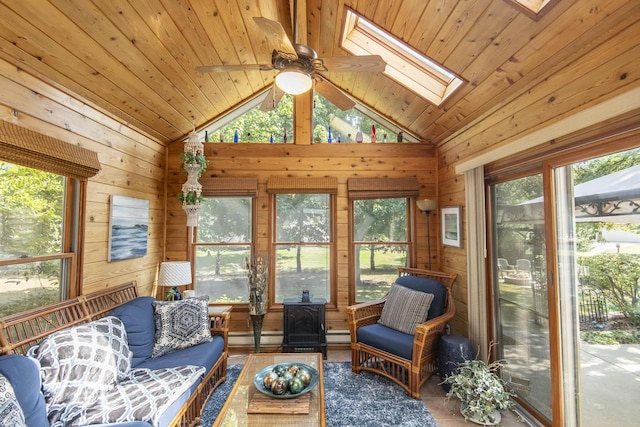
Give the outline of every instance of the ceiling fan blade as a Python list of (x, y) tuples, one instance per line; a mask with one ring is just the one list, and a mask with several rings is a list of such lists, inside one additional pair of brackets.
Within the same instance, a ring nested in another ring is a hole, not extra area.
[(263, 17), (255, 17), (253, 18), (256, 23), (265, 33), (272, 46), (282, 56), (290, 60), (296, 60), (298, 56), (294, 47), (291, 41), (280, 23)]
[(342, 110), (349, 110), (355, 106), (355, 102), (351, 98), (346, 95), (338, 88), (327, 80), (323, 78), (318, 78), (316, 82), (315, 89), (318, 93)]
[(201, 73), (222, 72), (234, 72), (257, 71), (269, 71), (274, 69), (273, 65), (261, 64), (242, 64), (240, 65), (216, 65), (202, 66), (196, 67), (196, 71)]
[(284, 92), (274, 83), (268, 93), (266, 97), (263, 101), (260, 107), (260, 110), (266, 112), (274, 110), (280, 101), (284, 94)]
[(386, 64), (380, 55), (368, 55), (366, 56), (344, 56), (320, 58), (328, 72), (382, 72), (385, 70)]

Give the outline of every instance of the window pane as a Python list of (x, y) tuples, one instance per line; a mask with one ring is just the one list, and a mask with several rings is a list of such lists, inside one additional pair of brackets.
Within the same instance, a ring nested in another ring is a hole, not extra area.
[(0, 317), (50, 304), (60, 300), (60, 283), (61, 267), (64, 260), (56, 259), (46, 261), (28, 262), (23, 264), (0, 266), (0, 292), (2, 296), (0, 300)]
[(551, 388), (548, 295), (546, 267), (545, 224), (542, 174), (535, 174), (494, 185), (494, 240), (496, 249), (495, 264), (501, 258), (502, 272), (498, 269), (494, 282), (497, 346), (500, 358), (505, 358), (508, 362), (502, 373), (504, 379), (518, 396), (551, 420)]
[(276, 293), (275, 298), (276, 302), (281, 302), (285, 298), (295, 298), (302, 294), (302, 290), (309, 290), (312, 297), (325, 299), (330, 302), (329, 290), (330, 286), (330, 245), (279, 245), (276, 250)]
[(206, 198), (203, 202), (199, 217), (198, 235), (195, 247), (195, 287), (196, 295), (209, 295), (211, 303), (248, 303), (248, 288), (245, 261), (251, 255), (252, 223), (252, 197), (221, 197), (219, 198)]
[[(31, 259), (38, 256), (62, 254), (63, 237), (65, 180), (62, 176), (4, 162), (0, 162), (0, 260), (20, 260), (17, 264), (0, 266), (0, 316), (4, 316), (58, 301), (61, 297), (61, 272), (66, 274), (70, 264), (61, 259), (41, 261)], [(63, 283), (65, 290), (68, 283)]]
[(250, 196), (240, 198), (206, 198), (202, 203), (198, 226), (198, 242), (223, 243), (239, 243), (251, 241), (251, 213), (252, 205)]
[(355, 250), (357, 261), (355, 273), (356, 293), (356, 301), (371, 301), (384, 296), (398, 275), (398, 268), (408, 266), (407, 261), (407, 257), (408, 245), (386, 245), (369, 244), (365, 245), (355, 245)]
[(383, 296), (397, 277), (399, 267), (405, 267), (409, 265), (408, 256), (409, 245), (407, 239), (408, 233), (407, 198), (385, 198), (383, 199), (366, 199), (353, 201), (354, 228), (355, 278), (354, 277), (356, 301), (361, 302), (374, 300)]
[(354, 213), (355, 233), (354, 240), (357, 242), (403, 242), (407, 241), (407, 198), (390, 198), (386, 199), (376, 199), (354, 200)]
[(276, 242), (328, 242), (330, 238), (329, 215), (329, 194), (282, 194), (277, 196), (276, 203), (276, 216), (277, 220), (276, 229)]
[(213, 303), (248, 303), (248, 287), (245, 263), (246, 258), (251, 256), (251, 247), (247, 245), (236, 245), (230, 246), (216, 245), (196, 246), (195, 257), (195, 287), (196, 295), (209, 295), (209, 301)]
[(62, 252), (62, 236), (64, 189), (64, 177), (57, 175), (8, 163), (0, 162), (0, 257), (6, 259), (55, 254)]

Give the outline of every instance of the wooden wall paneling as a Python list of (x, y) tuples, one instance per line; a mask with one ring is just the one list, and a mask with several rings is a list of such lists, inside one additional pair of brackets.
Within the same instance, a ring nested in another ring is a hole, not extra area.
[[(160, 82), (166, 79), (168, 84), (166, 88), (159, 87), (156, 89), (171, 99), (171, 105), (181, 104), (180, 109), (191, 111), (193, 117), (198, 117), (198, 121), (203, 121), (213, 114), (217, 115), (221, 112), (212, 104), (195, 82), (197, 72), (193, 66), (183, 67), (176, 60), (168, 49), (164, 48), (165, 44), (171, 38), (165, 37), (159, 40), (156, 35), (147, 24), (149, 21), (147, 16), (141, 16), (129, 0), (113, 0), (108, 2), (97, 2), (96, 6), (106, 15), (112, 17), (113, 24), (138, 51), (138, 56), (142, 57), (165, 76)], [(176, 85), (184, 89), (180, 92), (176, 92)], [(151, 56), (145, 52), (154, 52)], [(173, 91), (176, 95), (167, 95)], [(176, 45), (176, 51), (181, 51)], [(155, 78), (154, 83), (158, 84)]]
[[(14, 35), (6, 35), (15, 41), (15, 46), (28, 53), (30, 66), (46, 75), (52, 75), (52, 68), (64, 70), (64, 74), (54, 74), (56, 80), (83, 96), (98, 103), (107, 101), (110, 109), (116, 113), (125, 113), (133, 119), (136, 115), (127, 113), (147, 113), (156, 117), (161, 116), (166, 118), (167, 129), (173, 129), (172, 123), (178, 123), (180, 119), (173, 108), (161, 99), (157, 94), (141, 82), (132, 81), (124, 82), (120, 85), (116, 85), (102, 76), (113, 74), (126, 74), (129, 70), (111, 55), (105, 53), (94, 40), (84, 33), (77, 30), (77, 26), (69, 21), (67, 17), (49, 3), (44, 2), (39, 5), (39, 11), (35, 18), (27, 22), (12, 12), (3, 10), (0, 14), (9, 21), (1, 21), (2, 35), (4, 39), (9, 27)], [(64, 46), (53, 42), (47, 31), (53, 24), (61, 38), (74, 47), (74, 52), (81, 52), (99, 64), (101, 68), (96, 70), (88, 66), (86, 62), (77, 57)], [(71, 75), (75, 69), (85, 70), (82, 81), (68, 80), (64, 75)], [(145, 106), (140, 100), (149, 100), (159, 101), (155, 111)], [(23, 6), (28, 7), (26, 2), (18, 2), (11, 6), (24, 14)], [(125, 102), (126, 97), (122, 94), (124, 90), (134, 98)], [(20, 34), (33, 34), (27, 42)], [(162, 126), (158, 123), (157, 128), (162, 131)], [(51, 69), (40, 64), (51, 65)], [(92, 17), (84, 17), (90, 21)], [(165, 110), (160, 106), (164, 104)], [(22, 30), (23, 25), (26, 29)]]
[(446, 60), (456, 49), (461, 41), (466, 37), (466, 33), (470, 31), (487, 6), (487, 2), (467, 2), (463, 1), (458, 3), (451, 15), (457, 18), (448, 20), (441, 28), (435, 39), (438, 43), (432, 43), (425, 51), (426, 55), (437, 62), (446, 66)]
[[(256, 245), (266, 251), (270, 247), (269, 232), (269, 195), (265, 193), (266, 183), (270, 176), (313, 177), (331, 176), (338, 178), (338, 192), (336, 196), (335, 237), (336, 261), (337, 311), (329, 311), (327, 328), (336, 331), (347, 330), (345, 308), (349, 301), (350, 265), (349, 250), (349, 201), (347, 195), (347, 179), (351, 177), (417, 177), (420, 184), (420, 197), (435, 197), (437, 174), (437, 160), (435, 156), (435, 148), (427, 144), (404, 143), (354, 144), (314, 144), (306, 146), (299, 146), (292, 144), (255, 144), (205, 143), (205, 153), (209, 160), (206, 176), (257, 176), (259, 191), (257, 209), (257, 238)], [(175, 172), (181, 165), (178, 159), (180, 148), (179, 144), (172, 144), (169, 148), (168, 195), (167, 254), (176, 259), (184, 259), (187, 250), (181, 254), (182, 242), (186, 242), (186, 220), (179, 203), (171, 196), (182, 184), (186, 178), (183, 173)], [(281, 311), (268, 312), (265, 322), (269, 331), (282, 331)], [(426, 259), (426, 238), (417, 237), (418, 253), (422, 263)], [(239, 328), (233, 332), (250, 332), (250, 327), (240, 319), (234, 324)], [(426, 235), (423, 217), (417, 220), (418, 233)], [(437, 229), (437, 222), (433, 220), (432, 231)], [(247, 317), (245, 312), (237, 314), (242, 319)], [(173, 246), (174, 241), (180, 244)]]
[[(425, 11), (430, 3), (435, 3), (422, 0), (406, 0), (398, 3), (401, 7), (394, 16), (393, 22), (389, 21), (384, 23), (383, 28), (398, 38), (410, 44), (411, 37), (422, 20), (431, 21), (431, 17)], [(378, 8), (384, 10), (383, 6)], [(378, 22), (378, 17), (375, 21)]]
[(420, 20), (420, 24), (415, 27), (415, 29), (408, 40), (409, 44), (421, 52), (426, 53), (434, 43), (437, 35), (441, 30), (447, 20), (457, 6), (460, 0), (448, 1), (443, 3), (435, 0), (429, 0), (423, 12)]
[[(182, 47), (179, 51), (187, 62), (194, 68), (203, 65), (220, 64), (221, 61), (215, 50), (209, 47), (209, 38), (204, 28), (209, 22), (201, 22), (193, 9), (187, 4), (180, 3), (170, 0), (154, 0), (155, 8), (162, 23), (162, 31), (173, 35), (169, 38), (173, 40), (179, 37), (179, 42)], [(204, 81), (202, 88), (203, 93), (212, 100), (224, 100), (230, 105), (237, 105), (243, 98), (235, 86), (229, 84), (229, 75), (220, 73), (205, 73), (201, 77)], [(136, 2), (136, 7), (140, 7), (140, 2)], [(181, 35), (175, 38), (173, 34)]]
[[(584, 29), (582, 21), (574, 19), (578, 11), (569, 8), (571, 2), (562, 2), (539, 22), (534, 22), (521, 15), (515, 18), (504, 32), (504, 36), (500, 34), (495, 42), (488, 46), (463, 74), (465, 78), (475, 83), (478, 87), (470, 93), (464, 93), (468, 103), (456, 103), (437, 119), (437, 139), (440, 143), (453, 133), (452, 129), (459, 128), (458, 132), (464, 131), (465, 127), (475, 127), (480, 120), (471, 121), (467, 108), (474, 108), (478, 111), (483, 111), (485, 116), (490, 116), (493, 111), (489, 105), (496, 105), (495, 109), (519, 95), (525, 86), (541, 82), (547, 77), (554, 74), (585, 53), (583, 49), (576, 48), (584, 43), (581, 38), (594, 39), (599, 32), (616, 27), (616, 17), (611, 17), (604, 23), (576, 38)], [(576, 31), (566, 31), (560, 36), (543, 32), (543, 24), (549, 25), (551, 20), (555, 24), (562, 20), (566, 21), (561, 25), (569, 25), (575, 21)], [(529, 61), (530, 57), (551, 49), (550, 43), (560, 52), (545, 62), (541, 58), (537, 61)], [(525, 37), (515, 38), (509, 36), (514, 33), (515, 28), (519, 28), (521, 35), (533, 30), (541, 36), (534, 38), (532, 42)], [(503, 62), (491, 75), (486, 76), (486, 72), (491, 69), (490, 63)], [(500, 88), (500, 103), (496, 104), (493, 94), (496, 88)], [(617, 16), (618, 12), (612, 8), (611, 13)], [(582, 2), (575, 8), (587, 6)], [(522, 63), (526, 63), (524, 73)], [(637, 13), (632, 19), (637, 20)], [(600, 7), (594, 4), (595, 10)], [(627, 13), (626, 16), (634, 16)]]
[[(0, 114), (3, 119), (33, 130), (97, 152), (103, 169), (94, 177), (90, 178), (87, 185), (86, 218), (86, 227), (84, 235), (84, 257), (82, 287), (83, 293), (122, 283), (133, 279), (138, 280), (140, 294), (149, 293), (152, 289), (163, 242), (164, 210), (163, 198), (164, 164), (164, 147), (157, 141), (123, 123), (119, 127), (112, 117), (90, 107), (86, 102), (70, 93), (65, 93), (0, 60)], [(150, 204), (148, 255), (144, 257), (131, 260), (108, 263), (107, 258), (109, 227), (109, 194), (119, 194), (148, 199)]]
[[(474, 52), (484, 52), (492, 44), (499, 45), (498, 39), (504, 30), (518, 15), (516, 11), (510, 8), (506, 8), (501, 2), (491, 2), (465, 36), (458, 45), (442, 63), (446, 67), (461, 77), (463, 71), (474, 61), (478, 59), (478, 55)], [(486, 28), (491, 28), (491, 33), (487, 33)], [(505, 45), (501, 49), (506, 50)], [(469, 78), (469, 74), (464, 73)]]
[[(207, 18), (201, 24), (212, 46), (216, 51), (219, 61), (212, 64), (242, 64), (234, 47), (234, 42), (226, 31), (221, 31), (225, 24), (221, 16), (215, 3), (203, 0), (191, 0), (190, 4), (198, 16)], [(239, 93), (241, 99), (247, 99), (253, 94), (252, 87), (251, 78), (259, 78), (256, 72), (246, 73), (240, 72), (228, 73), (227, 84), (235, 86)]]

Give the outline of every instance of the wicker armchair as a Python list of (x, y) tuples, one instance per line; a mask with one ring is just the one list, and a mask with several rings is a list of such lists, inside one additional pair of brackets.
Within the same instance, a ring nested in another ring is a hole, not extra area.
[[(415, 284), (439, 282), (446, 290), (441, 288), (443, 299), (440, 309), (442, 314), (417, 325), (414, 336), (387, 327), (378, 323), (388, 295), (376, 301), (357, 304), (346, 308), (350, 331), (352, 363), (352, 372), (369, 371), (387, 377), (405, 389), (412, 398), (419, 399), (421, 386), (437, 369), (436, 360), (440, 338), (448, 321), (454, 317), (455, 307), (451, 291), (457, 275), (412, 268), (399, 268), (399, 281)], [(433, 314), (430, 308), (429, 317)], [(433, 279), (422, 281), (417, 279)]]

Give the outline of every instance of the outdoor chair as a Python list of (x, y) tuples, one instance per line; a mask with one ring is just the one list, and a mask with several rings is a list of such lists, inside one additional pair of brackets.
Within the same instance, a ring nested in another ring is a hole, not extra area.
[(509, 264), (508, 260), (504, 258), (498, 258), (497, 260), (500, 277), (504, 277), (505, 273), (507, 275), (510, 273), (515, 273), (516, 271), (516, 267), (514, 266)]
[(521, 272), (528, 273), (530, 276), (532, 272), (531, 263), (528, 259), (520, 259), (516, 260), (516, 268), (518, 272)]
[(400, 268), (398, 277), (386, 295), (379, 300), (362, 303), (347, 307), (347, 317), (350, 330), (352, 365), (353, 372), (370, 371), (390, 379), (406, 390), (411, 397), (419, 399), (421, 386), (437, 369), (436, 357), (438, 353), (438, 347), (447, 322), (455, 316), (455, 306), (451, 292), (457, 275), (413, 268)]

